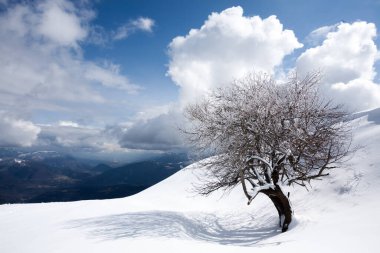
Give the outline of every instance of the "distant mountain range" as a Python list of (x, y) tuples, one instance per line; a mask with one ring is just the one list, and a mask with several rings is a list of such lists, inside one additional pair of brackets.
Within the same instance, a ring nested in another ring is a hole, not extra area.
[(189, 163), (189, 160), (186, 154), (166, 154), (150, 160), (132, 163), (117, 167), (113, 167), (104, 163), (100, 163), (94, 166), (92, 162), (84, 161), (75, 158), (69, 155), (63, 154), (53, 151), (21, 152), (15, 149), (9, 148), (2, 148), (0, 151), (0, 204), (9, 203), (30, 203), (60, 201), (71, 201), (89, 199), (101, 199), (122, 197), (131, 195), (141, 191), (166, 178), (173, 174)]

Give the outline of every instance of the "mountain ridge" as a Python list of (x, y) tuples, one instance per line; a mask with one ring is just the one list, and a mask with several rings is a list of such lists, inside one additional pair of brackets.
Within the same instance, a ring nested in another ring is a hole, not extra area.
[(94, 167), (89, 166), (71, 156), (54, 153), (43, 153), (49, 155), (46, 157), (40, 157), (41, 152), (34, 152), (36, 153), (17, 154), (13, 157), (3, 157), (0, 163), (0, 204), (9, 203), (29, 203), (59, 201), (74, 201), (88, 199), (103, 199), (127, 196), (134, 194), (164, 179), (180, 169), (183, 163), (186, 162), (187, 156), (183, 155), (176, 155), (172, 154), (161, 157), (156, 160), (137, 162), (115, 167), (100, 163)]

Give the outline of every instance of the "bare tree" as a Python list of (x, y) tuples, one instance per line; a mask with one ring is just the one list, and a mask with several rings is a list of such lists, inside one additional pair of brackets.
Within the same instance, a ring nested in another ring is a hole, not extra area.
[(191, 143), (196, 145), (200, 151), (215, 155), (211, 159), (207, 159), (204, 165), (207, 169), (207, 174), (197, 189), (200, 194), (207, 195), (219, 189), (226, 190), (241, 184), (249, 205), (258, 193), (262, 193), (269, 197), (278, 211), (282, 232), (286, 231), (292, 219), (292, 211), (288, 196), (285, 195), (280, 186), (282, 184), (290, 185), (294, 184), (305, 187), (313, 180), (329, 175), (329, 170), (333, 169), (348, 153), (351, 141), (350, 131), (345, 120), (348, 115), (341, 107), (323, 99), (318, 89), (320, 77), (319, 73), (312, 73), (300, 80), (296, 74), (290, 76), (287, 82), (282, 84), (276, 83), (273, 78), (265, 74), (252, 74), (245, 78), (234, 83), (231, 87), (218, 89), (201, 102), (186, 107), (185, 115), (192, 123), (190, 129), (185, 130)]

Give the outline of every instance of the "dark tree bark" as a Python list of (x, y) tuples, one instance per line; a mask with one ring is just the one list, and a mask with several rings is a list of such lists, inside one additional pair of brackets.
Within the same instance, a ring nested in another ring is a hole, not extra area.
[(279, 225), (282, 229), (282, 233), (283, 232), (287, 231), (288, 227), (292, 220), (292, 211), (289, 199), (286, 196), (278, 185), (276, 185), (275, 189), (262, 190), (262, 194), (263, 193), (270, 198), (276, 208), (278, 212), (279, 218)]

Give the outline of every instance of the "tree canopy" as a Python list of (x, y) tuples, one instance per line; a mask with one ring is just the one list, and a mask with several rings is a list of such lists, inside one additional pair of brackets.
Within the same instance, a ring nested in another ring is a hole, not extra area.
[[(189, 140), (201, 151), (215, 155), (212, 159), (208, 159), (204, 164), (207, 169), (207, 175), (202, 181), (198, 188), (199, 193), (206, 195), (218, 189), (229, 189), (241, 183), (249, 204), (259, 192), (266, 193), (272, 200), (280, 214), (280, 223), (286, 209), (283, 204), (275, 202), (272, 197), (277, 194), (285, 197), (280, 188), (280, 184), (307, 186), (310, 181), (328, 175), (329, 170), (333, 169), (348, 153), (351, 141), (350, 130), (346, 121), (348, 114), (343, 107), (323, 98), (319, 90), (320, 73), (311, 73), (300, 79), (297, 74), (293, 74), (285, 83), (278, 83), (271, 76), (264, 74), (251, 74), (227, 87), (217, 89), (201, 101), (187, 107), (185, 115), (192, 123), (191, 128), (186, 130)], [(282, 223), (283, 231), (287, 229), (288, 224)], [(291, 217), (287, 217), (290, 224)]]

